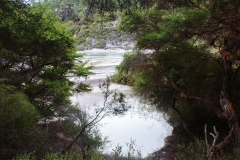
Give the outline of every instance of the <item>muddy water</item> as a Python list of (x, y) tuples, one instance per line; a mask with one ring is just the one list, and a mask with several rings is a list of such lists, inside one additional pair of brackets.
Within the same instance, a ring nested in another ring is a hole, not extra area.
[[(100, 121), (99, 128), (103, 137), (107, 137), (111, 141), (107, 148), (103, 152), (111, 153), (115, 149), (117, 145), (122, 147), (123, 152), (127, 152), (128, 148), (126, 144), (130, 142), (131, 140), (135, 142), (135, 149), (140, 150), (143, 157), (164, 146), (164, 139), (172, 133), (172, 128), (165, 120), (163, 114), (151, 110), (152, 107), (146, 104), (140, 102), (141, 100), (134, 95), (130, 87), (128, 86), (116, 84), (112, 84), (110, 89), (117, 89), (125, 94), (126, 94), (126, 101), (131, 107), (125, 114), (116, 116), (112, 115), (108, 116)], [(104, 80), (108, 76), (114, 74), (116, 65), (120, 64), (123, 59), (123, 55), (128, 51), (124, 50), (108, 50), (95, 49), (91, 50), (81, 51), (85, 53), (84, 59), (89, 60), (89, 64), (96, 66), (91, 70), (96, 74), (91, 76), (90, 76), (86, 83), (92, 84), (93, 90), (91, 93), (81, 94), (82, 95), (76, 94), (72, 97), (72, 101), (79, 104), (82, 107), (91, 107), (103, 104), (103, 97), (99, 88), (98, 89), (99, 80)]]

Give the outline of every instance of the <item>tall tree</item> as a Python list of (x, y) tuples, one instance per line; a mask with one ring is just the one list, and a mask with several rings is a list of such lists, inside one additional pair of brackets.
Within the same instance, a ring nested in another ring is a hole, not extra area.
[[(139, 52), (136, 56), (136, 62), (132, 64), (132, 71), (137, 74), (135, 85), (137, 91), (163, 107), (169, 105), (178, 113), (186, 129), (195, 139), (197, 138), (189, 129), (187, 125), (199, 125), (202, 123), (208, 123), (212, 113), (218, 117), (218, 123), (225, 121), (225, 126), (229, 126), (229, 131), (227, 135), (217, 143), (213, 143), (211, 147), (208, 147), (207, 158), (211, 159), (213, 155), (225, 146), (231, 140), (237, 141), (237, 136), (239, 128), (237, 115), (239, 114), (238, 106), (240, 103), (237, 97), (239, 96), (239, 54), (240, 50), (239, 35), (240, 32), (239, 27), (240, 19), (239, 12), (240, 2), (236, 0), (192, 1), (159, 1), (153, 1), (156, 3), (148, 10), (139, 10), (134, 9), (126, 11), (123, 16), (120, 28), (126, 31), (133, 32), (137, 32), (138, 38), (137, 48), (141, 50), (149, 49), (154, 52), (149, 54)], [(217, 132), (215, 129), (214, 142), (218, 140)], [(195, 121), (194, 123), (186, 120), (190, 119)], [(220, 129), (224, 128), (223, 123)], [(199, 114), (200, 111), (205, 114)], [(185, 117), (186, 113), (189, 117)]]
[[(34, 4), (31, 6), (19, 2), (3, 0), (1, 3), (0, 13), (1, 11), (0, 34), (2, 35), (0, 39), (0, 54), (1, 62), (0, 66), (1, 70), (0, 77), (8, 79), (7, 83), (15, 86), (26, 94), (31, 102), (36, 106), (41, 116), (46, 117), (52, 116), (60, 114), (69, 103), (68, 99), (70, 95), (71, 86), (73, 86), (74, 82), (70, 81), (70, 77), (76, 76), (79, 77), (87, 77), (90, 72), (88, 71), (89, 67), (85, 67), (85, 64), (81, 60), (82, 55), (76, 54), (75, 43), (72, 35), (63, 25), (58, 22), (57, 18), (42, 5)], [(86, 85), (81, 84), (75, 89), (79, 91), (88, 91), (89, 89)]]
[[(44, 124), (44, 120), (52, 120), (57, 117), (65, 118), (66, 111), (71, 104), (69, 98), (72, 92), (83, 92), (90, 91), (89, 86), (82, 83), (75, 83), (72, 78), (85, 79), (91, 72), (88, 70), (92, 67), (86, 67), (86, 62), (82, 61), (82, 55), (76, 53), (74, 38), (69, 30), (59, 22), (57, 17), (51, 12), (45, 4), (33, 3), (24, 0), (20, 1), (1, 0), (0, 3), (0, 68), (0, 92), (1, 96), (0, 101), (0, 114), (1, 118), (0, 141), (1, 145), (0, 150), (0, 157), (4, 159), (8, 159), (17, 154), (29, 151), (43, 152), (47, 150), (48, 132), (48, 123)], [(52, 137), (57, 138), (54, 133)]]
[(49, 0), (45, 3), (48, 3), (51, 9), (54, 13), (55, 14), (59, 16), (61, 21), (70, 20), (68, 19), (76, 18), (79, 13), (84, 11), (85, 6), (82, 1), (83, 0), (71, 0), (73, 1), (65, 0)]

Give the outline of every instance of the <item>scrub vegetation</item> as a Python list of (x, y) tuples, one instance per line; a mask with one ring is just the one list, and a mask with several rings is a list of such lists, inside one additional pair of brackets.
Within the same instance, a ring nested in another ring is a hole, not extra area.
[(215, 159), (238, 159), (238, 150), (239, 122), (238, 118), (239, 112), (239, 78), (239, 53), (240, 49), (239, 34), (239, 12), (240, 2), (235, 0), (227, 1), (216, 0), (210, 1), (177, 1), (171, 2), (162, 0), (160, 1), (141, 1), (124, 11), (121, 17), (120, 29), (127, 32), (134, 32), (137, 36), (137, 41), (136, 50), (130, 61), (128, 56), (124, 56), (124, 61), (118, 66), (118, 72), (114, 78), (119, 82), (125, 83), (127, 81), (131, 83), (137, 94), (157, 105), (159, 110), (166, 112), (169, 116), (169, 121), (174, 127), (174, 133), (188, 133), (188, 138), (185, 142), (180, 140), (171, 143), (186, 143), (177, 148), (175, 157), (182, 159)]
[[(38, 159), (103, 159), (99, 152), (106, 144), (107, 140), (101, 136), (98, 130), (95, 126), (106, 113), (111, 114), (110, 109), (119, 106), (113, 106), (120, 96), (116, 93), (110, 92), (107, 87), (110, 82), (102, 84), (104, 97), (106, 98), (104, 108), (100, 108), (97, 114), (92, 116), (72, 104), (69, 98), (75, 92), (81, 93), (91, 91), (91, 87), (81, 82), (77, 83), (71, 80), (74, 77), (85, 79), (91, 74), (90, 70), (93, 66), (86, 66), (86, 62), (82, 60), (83, 55), (76, 53), (76, 42), (70, 29), (64, 24), (59, 21), (59, 17), (54, 14), (49, 8), (49, 3), (36, 3), (29, 1), (16, 1), (2, 0), (0, 3), (0, 60), (0, 122), (0, 155), (1, 159)], [(108, 97), (114, 94), (115, 102), (109, 102)]]
[[(168, 137), (166, 146), (162, 150), (154, 152), (149, 158), (154, 159), (162, 158), (193, 159), (239, 159), (239, 133), (240, 77), (239, 73), (240, 47), (239, 35), (240, 31), (240, 0), (182, 0), (177, 1), (155, 0), (52, 0), (34, 2), (21, 0), (16, 1), (0, 0), (0, 69), (0, 158), (5, 159), (103, 159), (111, 158), (120, 159), (142, 159), (135, 155), (134, 144), (129, 144), (130, 149), (128, 155), (120, 154), (121, 147), (117, 147), (112, 157), (102, 154), (98, 151), (103, 147), (107, 140), (102, 137), (94, 126), (106, 114), (114, 114), (114, 110), (122, 112), (118, 105), (112, 105), (123, 101), (123, 95), (111, 92), (108, 87), (110, 80), (108, 79), (102, 85), (104, 96), (106, 100), (102, 108), (96, 113), (95, 117), (91, 117), (71, 104), (69, 98), (73, 92), (89, 92), (92, 88), (81, 82), (77, 84), (70, 77), (86, 78), (91, 74), (90, 70), (92, 66), (86, 66), (82, 59), (83, 55), (77, 54), (76, 49), (105, 48), (111, 40), (115, 43), (127, 41), (132, 41), (133, 34), (137, 41), (134, 53), (124, 55), (124, 61), (117, 67), (118, 73), (112, 78), (117, 82), (133, 86), (136, 93), (156, 106), (168, 115), (168, 120), (174, 128), (175, 137)], [(113, 101), (108, 101), (109, 96), (114, 97)], [(131, 32), (131, 37), (125, 34)]]

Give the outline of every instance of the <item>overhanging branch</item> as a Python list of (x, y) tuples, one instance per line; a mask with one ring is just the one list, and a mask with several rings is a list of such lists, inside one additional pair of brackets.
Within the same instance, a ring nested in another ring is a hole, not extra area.
[(187, 100), (195, 100), (200, 102), (204, 102), (206, 101), (202, 98), (197, 96), (191, 96), (187, 95), (179, 88), (177, 86), (171, 77), (166, 74), (165, 75), (165, 76), (167, 79), (172, 88), (176, 91), (179, 92), (180, 97)]

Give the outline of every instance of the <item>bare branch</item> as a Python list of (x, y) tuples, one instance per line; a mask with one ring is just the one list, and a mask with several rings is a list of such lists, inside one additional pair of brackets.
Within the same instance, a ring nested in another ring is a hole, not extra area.
[(209, 134), (212, 135), (214, 139), (212, 145), (212, 147), (214, 147), (218, 138), (219, 134), (217, 131), (215, 126), (213, 126), (214, 131), (215, 135), (212, 133)]
[(206, 152), (208, 151), (209, 147), (207, 137), (207, 124), (205, 124), (204, 129), (205, 140)]
[(189, 3), (190, 1), (190, 5), (201, 10), (206, 11), (206, 9), (197, 3), (190, 0)]
[(215, 134), (211, 133), (210, 134), (212, 137), (213, 135), (213, 142), (211, 148), (210, 147), (207, 151), (207, 156), (206, 156), (208, 160), (212, 159), (213, 155), (215, 155), (218, 150), (216, 149), (215, 145), (218, 138), (219, 134), (217, 131), (215, 126), (213, 126), (213, 129)]

